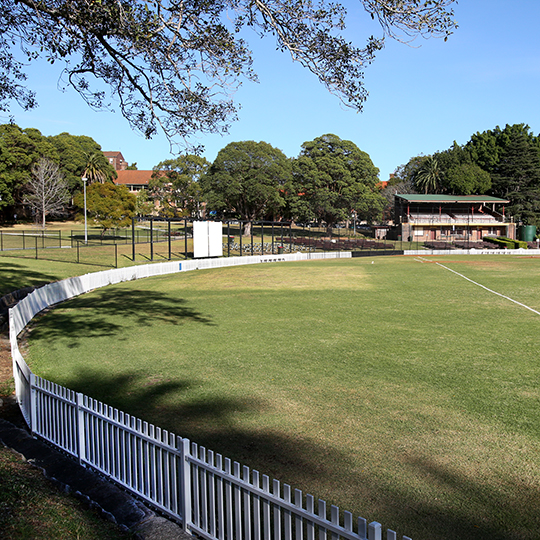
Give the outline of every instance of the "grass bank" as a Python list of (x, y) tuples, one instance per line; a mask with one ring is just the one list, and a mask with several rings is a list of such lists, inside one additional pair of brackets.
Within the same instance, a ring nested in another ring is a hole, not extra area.
[(0, 535), (3, 540), (19, 540), (23, 539), (46, 540), (53, 538), (64, 539), (107, 540), (126, 540), (134, 537), (106, 520), (95, 510), (89, 509), (73, 497), (62, 492), (38, 470), (21, 461), (20, 457), (9, 450), (0, 446), (0, 523)]

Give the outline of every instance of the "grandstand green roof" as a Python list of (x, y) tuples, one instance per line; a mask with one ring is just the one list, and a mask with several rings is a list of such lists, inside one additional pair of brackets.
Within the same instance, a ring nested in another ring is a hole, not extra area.
[(494, 203), (509, 203), (508, 200), (490, 196), (484, 195), (459, 196), (453, 195), (426, 194), (396, 194), (395, 197), (400, 198), (408, 202), (429, 203)]

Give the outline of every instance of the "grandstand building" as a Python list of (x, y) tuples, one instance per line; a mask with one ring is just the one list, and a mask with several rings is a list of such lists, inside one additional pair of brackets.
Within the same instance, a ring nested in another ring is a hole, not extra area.
[(505, 205), (510, 201), (503, 199), (482, 195), (467, 196), (410, 194), (395, 194), (395, 223), (402, 240), (421, 241), (452, 242), (460, 241), (481, 242), (484, 236), (503, 236), (516, 239), (516, 225), (505, 214)]

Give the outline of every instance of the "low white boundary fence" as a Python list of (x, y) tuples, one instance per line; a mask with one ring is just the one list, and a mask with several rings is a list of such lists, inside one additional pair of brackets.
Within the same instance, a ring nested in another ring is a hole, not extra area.
[[(368, 523), (360, 516), (354, 524), (353, 515), (334, 506), (327, 509), (326, 503), (291, 487), (249, 468), (157, 427), (97, 401), (34, 375), (20, 353), (17, 340), (19, 334), (36, 314), (50, 306), (97, 288), (125, 281), (191, 270), (270, 262), (351, 257), (351, 252), (325, 252), (196, 260), (155, 264), (103, 271), (52, 283), (34, 291), (10, 310), (10, 338), (17, 400), (31, 431), (79, 460), (81, 464), (95, 469), (182, 524), (186, 531), (209, 540), (337, 540), (382, 540), (382, 526), (376, 522)], [(397, 533), (388, 529), (386, 540), (397, 540)]]
[(522, 248), (514, 249), (473, 249), (463, 249), (441, 250), (430, 249), (406, 250), (402, 253), (405, 255), (422, 255), (426, 256), (431, 255), (491, 255), (527, 256), (531, 257), (540, 255), (540, 249), (526, 249)]

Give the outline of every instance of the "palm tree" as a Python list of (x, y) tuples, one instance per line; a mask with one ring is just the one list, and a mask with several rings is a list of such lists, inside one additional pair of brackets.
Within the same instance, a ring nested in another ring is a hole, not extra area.
[(421, 166), (416, 172), (414, 176), (414, 183), (417, 189), (423, 190), (425, 194), (436, 192), (440, 186), (442, 174), (437, 158), (433, 156), (427, 156), (424, 160)]
[(108, 181), (110, 169), (103, 155), (99, 153), (93, 153), (91, 154), (86, 154), (87, 161), (85, 169), (83, 173), (83, 178), (86, 178), (90, 184), (97, 181), (97, 182), (104, 183)]

